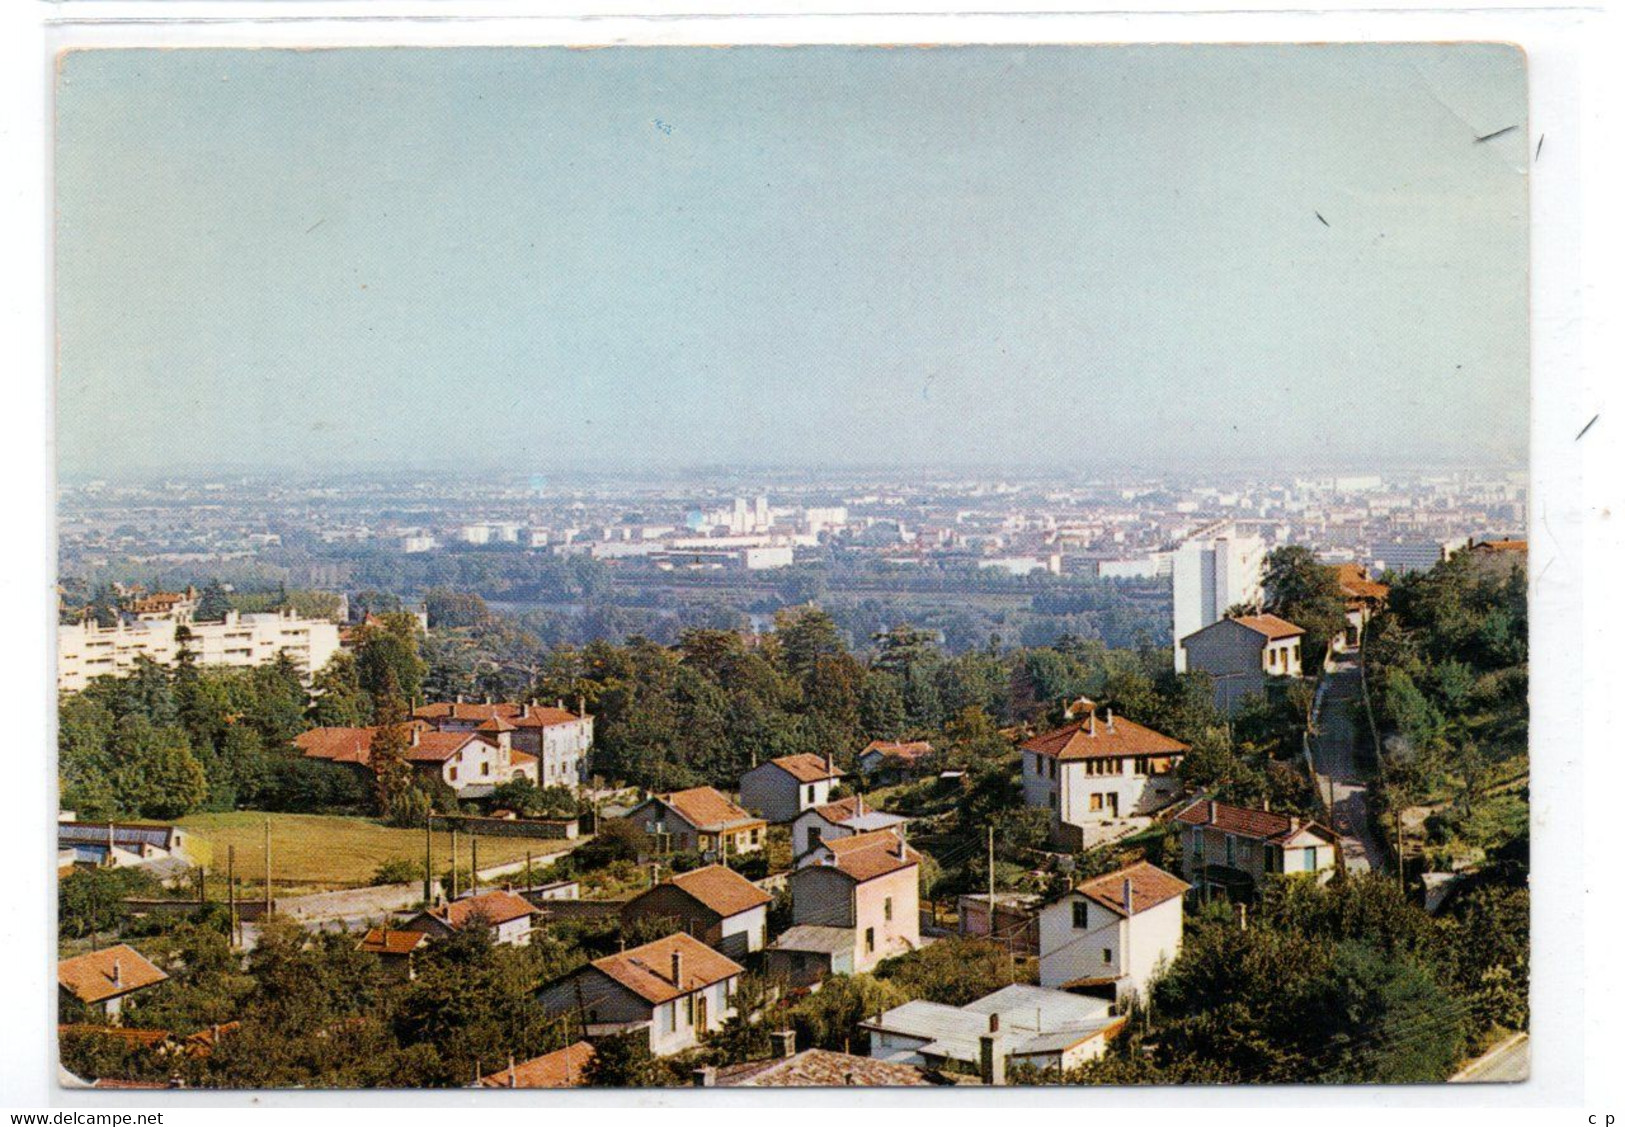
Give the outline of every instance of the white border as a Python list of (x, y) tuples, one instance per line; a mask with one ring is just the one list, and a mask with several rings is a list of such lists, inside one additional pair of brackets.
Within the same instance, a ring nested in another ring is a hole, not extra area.
[[(3, 442), (13, 538), (0, 574), (14, 632), (0, 651), (12, 741), (5, 792), (13, 843), (13, 910), (0, 919), (9, 1052), (0, 1053), (0, 1102), (132, 1108), (381, 1106), (409, 1119), (438, 1108), (480, 1106), (482, 1116), (508, 1106), (465, 1093), (214, 1093), (159, 1097), (57, 1090), (50, 1037), (49, 938), (37, 907), (52, 903), (47, 769), (54, 729), (47, 709), (54, 537), (50, 386), (40, 375), (54, 370), (45, 283), (49, 276), (49, 117), (52, 53), (67, 46), (307, 46), (516, 44), (1322, 42), (1489, 40), (1520, 43), (1529, 54), (1530, 138), (1547, 138), (1531, 176), (1534, 413), (1532, 527), (1535, 944), (1534, 1077), (1527, 1085), (1489, 1088), (1089, 1089), (861, 1093), (864, 1106), (929, 1106), (938, 1118), (994, 1105), (1132, 1107), (1160, 1122), (1178, 1108), (1203, 1108), (1203, 1119), (1238, 1120), (1247, 1106), (1304, 1107), (1333, 1122), (1378, 1108), (1570, 1106), (1618, 1092), (1615, 930), (1619, 884), (1606, 855), (1619, 779), (1610, 676), (1617, 647), (1619, 540), (1609, 509), (1620, 507), (1618, 426), (1607, 403), (1619, 352), (1601, 312), (1621, 309), (1618, 260), (1599, 252), (1604, 230), (1618, 235), (1620, 54), (1614, 13), (1573, 7), (1442, 4), (1420, 11), (1382, 2), (1341, 10), (1261, 3), (1242, 13), (1208, 2), (1188, 6), (1208, 13), (1142, 12), (1065, 13), (1064, 5), (1026, 0), (1022, 14), (985, 14), (990, 3), (933, 6), (966, 14), (884, 15), (878, 4), (849, 0), (841, 16), (796, 16), (792, 1), (708, 4), (713, 15), (688, 16), (659, 3), (553, 5), (556, 15), (532, 19), (525, 4), (301, 0), (252, 2), (97, 0), (34, 6), (12, 0), (0, 10), (0, 58), (13, 85), (4, 134), (15, 160), (5, 173), (8, 270), (1, 311), (17, 349)], [(855, 1096), (841, 1092), (678, 1092), (571, 1093), (569, 1106), (775, 1103), (806, 1107), (848, 1106)], [(1587, 851), (1579, 814), (1582, 805), (1604, 848)], [(1581, 575), (1593, 577), (1581, 620)], [(526, 1108), (563, 1100), (527, 1094)], [(1593, 415), (1601, 416), (1581, 442), (1574, 435)], [(1583, 134), (1607, 140), (1585, 150)]]

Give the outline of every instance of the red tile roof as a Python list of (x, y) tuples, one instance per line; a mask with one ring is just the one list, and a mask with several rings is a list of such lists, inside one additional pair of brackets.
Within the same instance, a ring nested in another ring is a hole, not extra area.
[(535, 914), (536, 908), (522, 897), (504, 890), (497, 890), (457, 900), (428, 910), (428, 914), (456, 930), (480, 919), (488, 926), (494, 927), (510, 921)]
[(1527, 553), (1528, 547), (1527, 540), (1503, 539), (1505, 540), (1490, 540), (1474, 542), (1470, 546), (1470, 550), (1495, 552), (1499, 551)]
[(733, 802), (720, 792), (710, 787), (697, 787), (681, 791), (652, 796), (651, 800), (663, 802), (690, 824), (701, 830), (712, 832), (766, 823)]
[(421, 706), (413, 712), (414, 718), (432, 722), (440, 720), (485, 721), (498, 718), (518, 728), (538, 728), (579, 721), (583, 717), (562, 708), (506, 702), (490, 703), (438, 702)]
[[(685, 933), (677, 933), (628, 951), (595, 960), (590, 965), (645, 1000), (656, 1005), (743, 973), (743, 967)], [(680, 955), (680, 982), (672, 981), (672, 958), (674, 953)]]
[[(307, 757), (369, 766), (371, 762), (372, 746), (380, 729), (376, 727), (354, 728), (330, 727), (312, 729), (299, 735), (293, 742)], [(420, 721), (413, 721), (407, 726), (408, 744), (402, 755), (409, 762), (433, 763), (446, 761), (472, 741), (483, 738), (471, 732), (441, 732)]]
[(1304, 829), (1310, 829), (1330, 841), (1336, 841), (1336, 836), (1330, 830), (1313, 821), (1297, 819), (1280, 813), (1202, 800), (1188, 806), (1175, 815), (1176, 821), (1195, 826), (1209, 826), (1223, 832), (1262, 841), (1285, 841)]
[(1021, 749), (1062, 760), (1076, 760), (1125, 756), (1179, 754), (1189, 750), (1188, 745), (1119, 716), (1097, 715), (1092, 711), (1082, 719), (1037, 736), (1023, 743)]
[(389, 929), (373, 927), (368, 930), (358, 945), (359, 950), (375, 954), (394, 956), (400, 956), (409, 954), (422, 944), (427, 942), (428, 937), (424, 932)]
[(819, 845), (830, 853), (834, 867), (860, 883), (919, 864), (920, 854), (905, 844), (899, 834), (890, 829), (881, 829), (822, 841)]
[(136, 1029), (114, 1026), (104, 1026), (85, 1024), (59, 1024), (58, 1029), (59, 1036), (94, 1036), (103, 1037), (140, 1047), (151, 1047), (165, 1043), (172, 1037), (170, 1031), (151, 1029)]
[(792, 1056), (725, 1066), (716, 1070), (717, 1087), (873, 1087), (934, 1086), (948, 1081), (933, 1080), (919, 1067), (816, 1048), (803, 1051)]
[(752, 882), (725, 866), (712, 865), (673, 876), (667, 883), (675, 886), (701, 904), (725, 918), (770, 902), (772, 897)]
[(1233, 620), (1247, 628), (1266, 637), (1271, 641), (1306, 634), (1304, 629), (1272, 614), (1236, 616)]
[(595, 1056), (593, 1046), (587, 1041), (578, 1041), (568, 1047), (522, 1062), (481, 1078), (479, 1086), (489, 1088), (550, 1089), (585, 1086), (584, 1072)]
[(1346, 598), (1384, 600), (1388, 597), (1389, 589), (1387, 585), (1371, 580), (1365, 568), (1356, 563), (1345, 563), (1337, 566), (1336, 576), (1341, 592)]
[(1123, 882), (1129, 880), (1133, 895), (1133, 914), (1137, 914), (1181, 895), (1191, 887), (1187, 883), (1145, 861), (1141, 861), (1126, 867), (1081, 883), (1073, 891), (1122, 915), (1126, 914), (1123, 899)]
[(842, 777), (843, 773), (824, 758), (807, 752), (774, 758), (769, 762), (803, 783), (810, 783)]
[(89, 1004), (99, 1003), (166, 980), (170, 976), (128, 945), (118, 945), (60, 961), (58, 965), (59, 984), (82, 1002)]
[(871, 752), (878, 752), (886, 758), (895, 758), (907, 764), (912, 764), (932, 752), (932, 745), (926, 741), (898, 742), (876, 740), (867, 745), (860, 754), (867, 754)]

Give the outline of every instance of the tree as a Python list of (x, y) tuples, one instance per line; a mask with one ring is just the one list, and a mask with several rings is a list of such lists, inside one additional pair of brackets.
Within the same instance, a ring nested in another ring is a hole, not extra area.
[(652, 1087), (661, 1074), (650, 1052), (647, 1032), (634, 1031), (598, 1039), (594, 1045), (595, 1053), (583, 1071), (586, 1084), (593, 1087)]
[(1019, 967), (1004, 944), (984, 939), (955, 938), (940, 939), (928, 946), (882, 963), (874, 973), (878, 980), (899, 990), (908, 997), (956, 1007), (963, 1006), (1013, 983), (1031, 981), (1031, 972)]
[(820, 657), (831, 656), (844, 652), (845, 648), (833, 618), (813, 605), (793, 610), (780, 611), (775, 617), (775, 633), (784, 668), (800, 681), (807, 677)]
[(389, 694), (408, 701), (417, 699), (428, 667), (419, 654), (418, 628), (416, 619), (410, 614), (384, 615), (380, 624), (363, 626), (359, 631), (355, 647), (358, 685), (376, 702)]
[(195, 620), (203, 622), (215, 622), (222, 621), (231, 609), (230, 599), (223, 585), (217, 580), (211, 580), (201, 592), (194, 614)]
[(371, 723), (374, 705), (360, 685), (356, 658), (349, 652), (341, 652), (334, 655), (312, 678), (309, 716), (311, 725), (321, 727), (361, 727)]
[(1303, 655), (1305, 667), (1318, 660), (1332, 640), (1343, 632), (1347, 624), (1343, 599), (1334, 570), (1318, 562), (1312, 550), (1298, 545), (1286, 545), (1274, 550), (1266, 557), (1263, 581), (1266, 611), (1304, 628)]

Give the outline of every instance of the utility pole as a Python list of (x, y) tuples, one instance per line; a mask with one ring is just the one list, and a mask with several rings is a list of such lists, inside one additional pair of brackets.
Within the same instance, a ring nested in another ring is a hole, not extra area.
[(425, 845), (423, 885), (423, 897), (425, 908), (429, 907), (433, 904), (432, 877), (432, 812), (426, 812), (425, 819)]
[(238, 917), (235, 886), (235, 849), (234, 845), (228, 845), (227, 872), (228, 894), (227, 892), (230, 934), (232, 946), (238, 943)]
[(990, 824), (988, 830), (988, 859), (989, 863), (988, 886), (988, 918), (989, 938), (991, 939), (996, 931), (995, 920), (995, 875), (994, 830)]
[(264, 819), (264, 838), (265, 886), (264, 893), (265, 915), (270, 916), (273, 911), (273, 897), (271, 847), (271, 825), (269, 817)]
[(471, 831), (470, 836), (471, 860), (471, 894), (478, 894), (478, 870), (477, 835)]
[(525, 864), (525, 888), (529, 889), (533, 887), (532, 869), (532, 854), (530, 850), (527, 850)]
[(451, 887), (450, 900), (456, 901), (458, 893), (458, 856), (457, 829), (454, 821), (451, 826)]

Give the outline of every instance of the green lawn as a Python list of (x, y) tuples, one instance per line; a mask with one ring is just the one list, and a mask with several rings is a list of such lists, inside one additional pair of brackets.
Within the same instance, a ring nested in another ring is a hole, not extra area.
[[(396, 858), (420, 861), (424, 854), (424, 836), (421, 830), (395, 829), (369, 818), (242, 811), (191, 815), (177, 822), (210, 842), (212, 875), (225, 876), (229, 847), (235, 847), (236, 876), (252, 885), (260, 885), (264, 871), (264, 826), (270, 820), (272, 876), (280, 894), (369, 885), (380, 862)], [(569, 841), (512, 837), (481, 837), (478, 842), (480, 869), (525, 858), (527, 850), (539, 860), (568, 846)], [(432, 847), (436, 874), (451, 865), (451, 834), (436, 830)], [(469, 840), (466, 834), (458, 834), (458, 854), (461, 867), (469, 865)]]

